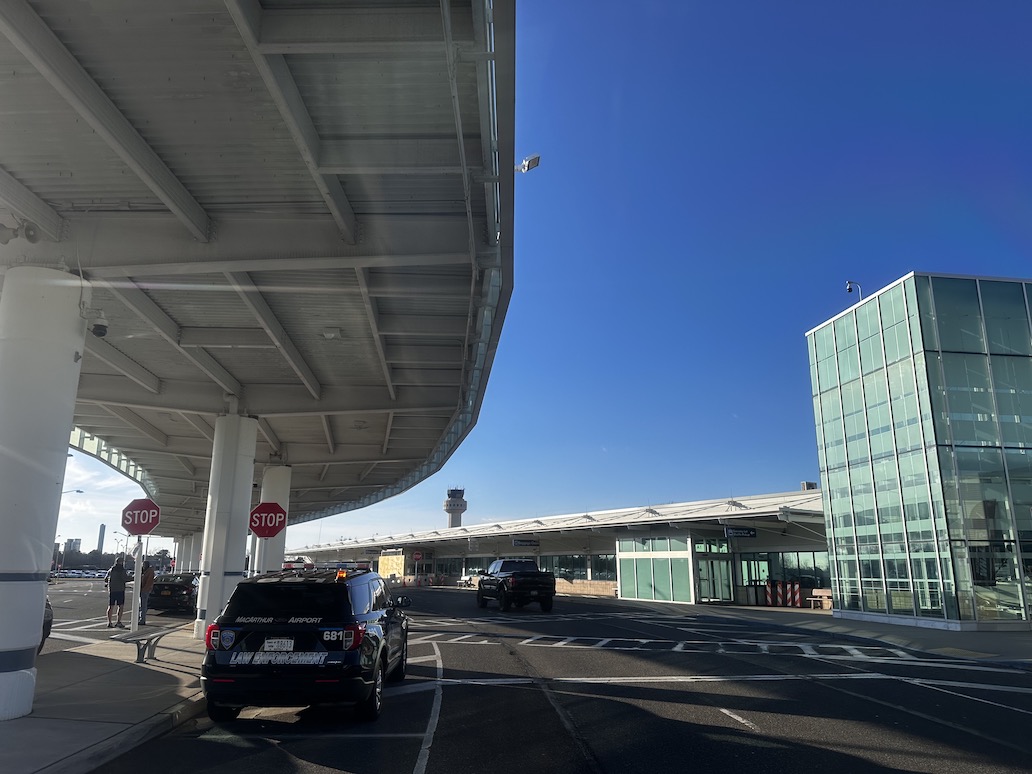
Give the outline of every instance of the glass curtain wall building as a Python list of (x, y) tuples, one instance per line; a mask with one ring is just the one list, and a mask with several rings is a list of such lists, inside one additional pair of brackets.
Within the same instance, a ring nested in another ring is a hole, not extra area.
[(876, 618), (947, 628), (1029, 628), (1032, 593), (1032, 331), (1029, 312), (1032, 282), (911, 273), (807, 333), (815, 422), (835, 607), (846, 617)]

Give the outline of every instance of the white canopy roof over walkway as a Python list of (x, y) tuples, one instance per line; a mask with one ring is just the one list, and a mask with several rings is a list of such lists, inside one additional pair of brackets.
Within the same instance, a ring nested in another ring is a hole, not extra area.
[(23, 265), (61, 268), (93, 285), (89, 324), (107, 323), (106, 337), (87, 336), (77, 395), (73, 444), (135, 476), (162, 508), (161, 535), (187, 535), (203, 529), (215, 416), (237, 412), (259, 418), (258, 464), (291, 465), (291, 524), (365, 506), (409, 488), (441, 467), (477, 420), (512, 287), (515, 15), (511, 0), (396, 0), (392, 1), (180, 0), (169, 4), (130, 0), (11, 0), (0, 7), (0, 270)]

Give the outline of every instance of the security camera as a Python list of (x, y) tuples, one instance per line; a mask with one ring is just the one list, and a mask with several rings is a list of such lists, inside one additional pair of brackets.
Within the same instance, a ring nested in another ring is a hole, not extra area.
[(847, 280), (846, 285), (846, 292), (850, 294), (853, 290), (852, 282)]
[(109, 325), (108, 321), (101, 311), (95, 319), (91, 328), (91, 331), (93, 335), (99, 338), (104, 338), (107, 334)]

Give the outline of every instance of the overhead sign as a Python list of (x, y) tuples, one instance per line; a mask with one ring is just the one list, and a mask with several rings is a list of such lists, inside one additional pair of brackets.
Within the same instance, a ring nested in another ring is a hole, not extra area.
[(537, 547), (540, 545), (540, 541), (537, 539), (528, 539), (514, 538), (512, 542), (514, 547)]
[(142, 535), (149, 534), (158, 526), (160, 519), (160, 508), (155, 502), (147, 498), (132, 500), (122, 511), (122, 527), (130, 535)]
[(732, 527), (724, 526), (724, 536), (730, 538), (736, 537), (743, 538), (754, 538), (757, 536), (757, 532), (755, 528), (737, 527)]
[(287, 513), (278, 503), (268, 502), (259, 504), (250, 512), (249, 527), (252, 533), (261, 538), (271, 538), (280, 533), (287, 526)]

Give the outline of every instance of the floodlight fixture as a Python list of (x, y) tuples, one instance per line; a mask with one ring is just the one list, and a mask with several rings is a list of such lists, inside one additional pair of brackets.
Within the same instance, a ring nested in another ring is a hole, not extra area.
[(522, 162), (514, 167), (516, 172), (525, 173), (537, 167), (540, 163), (540, 155), (534, 154), (524, 158)]

